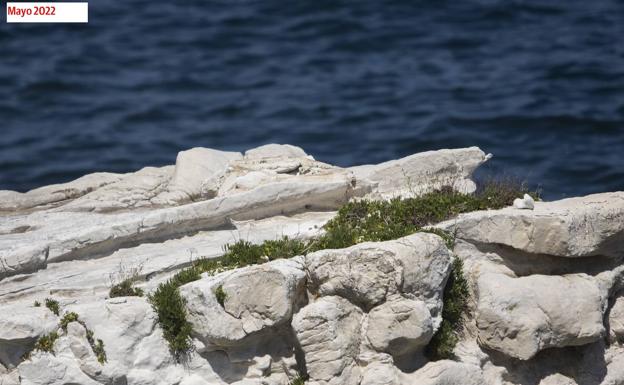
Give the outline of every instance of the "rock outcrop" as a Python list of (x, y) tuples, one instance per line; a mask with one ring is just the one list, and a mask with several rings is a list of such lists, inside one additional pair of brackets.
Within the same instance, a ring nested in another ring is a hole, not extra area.
[[(295, 257), (258, 264), (198, 276), (177, 286), (179, 311), (184, 316), (192, 350), (181, 355), (169, 348), (167, 332), (149, 298), (159, 287), (200, 258), (211, 260), (223, 256), (225, 246), (243, 239), (253, 245), (287, 236), (301, 241), (319, 237), (341, 206), (353, 200), (416, 196), (445, 186), (467, 194), (476, 189), (471, 173), (490, 157), (477, 148), (431, 151), (376, 165), (342, 168), (319, 162), (296, 146), (270, 144), (241, 153), (195, 148), (179, 153), (174, 166), (150, 167), (128, 174), (95, 173), (61, 185), (48, 186), (24, 193), (0, 191), (0, 385), (71, 384), (285, 385), (295, 383), (322, 385), (485, 385), (624, 384), (624, 191), (546, 202), (519, 195), (515, 205), (497, 210), (469, 212), (435, 225), (431, 230), (381, 242), (362, 242), (346, 248), (306, 251)], [(456, 266), (462, 266), (470, 299), (460, 329), (449, 325), (449, 314), (455, 311), (453, 284)], [(130, 278), (147, 295), (109, 298), (110, 285)], [(443, 337), (452, 354), (437, 362), (429, 349)], [(58, 314), (47, 308), (45, 299), (58, 300)]]

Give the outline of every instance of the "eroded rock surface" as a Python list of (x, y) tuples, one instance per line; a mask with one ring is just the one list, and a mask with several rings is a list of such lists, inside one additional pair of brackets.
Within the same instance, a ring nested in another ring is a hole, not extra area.
[[(450, 231), (445, 238), (424, 231), (386, 242), (369, 242), (338, 250), (327, 250), (208, 275), (179, 288), (192, 330), (192, 351), (182, 359), (171, 352), (148, 296), (108, 298), (110, 284), (131, 276), (147, 295), (197, 258), (218, 258), (227, 244), (242, 240), (255, 243), (287, 237), (306, 239), (319, 236), (337, 209), (350, 200), (413, 196), (447, 186), (462, 192), (474, 192), (473, 171), (490, 157), (477, 148), (431, 151), (376, 165), (342, 168), (320, 162), (296, 146), (270, 144), (241, 153), (195, 148), (179, 153), (175, 165), (144, 169), (128, 174), (95, 173), (64, 184), (43, 187), (26, 193), (0, 191), (0, 385), (40, 384), (135, 385), (286, 385), (307, 373), (307, 385), (527, 385), (624, 385), (624, 300), (624, 192), (612, 192), (552, 202), (538, 202), (508, 208), (465, 214), (437, 226)], [(443, 323), (445, 296), (456, 295), (446, 287), (456, 258), (462, 261), (470, 296), (452, 359), (431, 361), (427, 348)], [(55, 331), (58, 335), (49, 352), (32, 350), (39, 338)], [(44, 306), (46, 297), (59, 301), (59, 317)], [(73, 311), (80, 319), (61, 328), (60, 320)], [(101, 363), (93, 346), (100, 339), (107, 359)], [(453, 250), (448, 249), (449, 236), (455, 240)]]
[(360, 329), (363, 314), (359, 308), (343, 298), (332, 296), (320, 299), (303, 308), (293, 319), (292, 325), (302, 350), (305, 356), (306, 366), (312, 381), (325, 384), (359, 384), (359, 370), (355, 361), (358, 354), (361, 336)]
[(536, 202), (533, 210), (520, 210), (512, 207), (499, 210), (483, 211), (464, 214), (438, 226), (455, 232), (460, 238), (481, 244), (498, 244), (508, 246), (526, 253), (550, 255), (571, 258), (603, 255), (614, 258), (621, 258), (624, 253), (624, 192), (595, 194), (577, 198), (570, 198), (552, 202)]
[[(305, 276), (301, 260), (293, 259), (284, 261), (280, 260), (262, 265), (253, 266), (237, 271), (220, 275), (214, 278), (203, 279), (186, 285), (181, 288), (181, 293), (186, 300), (189, 311), (189, 319), (197, 336), (208, 346), (216, 347), (234, 345), (241, 342), (249, 335), (289, 322), (295, 309), (302, 300)], [(226, 296), (222, 304), (217, 298), (216, 291), (219, 287)]]
[(500, 274), (484, 274), (479, 277), (476, 321), (479, 332), (479, 339), (483, 345), (519, 359), (530, 359), (539, 351), (547, 348), (583, 345), (596, 341), (604, 335), (603, 315), (606, 305), (606, 295), (591, 277), (583, 274), (560, 276), (545, 276), (535, 275), (527, 277), (513, 278)]

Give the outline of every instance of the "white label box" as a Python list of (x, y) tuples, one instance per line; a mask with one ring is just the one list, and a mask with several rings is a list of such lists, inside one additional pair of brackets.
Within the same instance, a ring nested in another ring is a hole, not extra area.
[(88, 2), (7, 2), (7, 23), (88, 23)]

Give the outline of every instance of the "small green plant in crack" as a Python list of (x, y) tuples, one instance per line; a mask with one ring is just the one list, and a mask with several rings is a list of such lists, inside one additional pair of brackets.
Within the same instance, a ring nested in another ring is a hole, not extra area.
[(33, 306), (36, 307), (40, 307), (41, 305), (42, 304), (38, 301), (34, 301), (34, 302)]
[(64, 315), (60, 322), (60, 326), (63, 331), (67, 333), (67, 328), (69, 323), (74, 322), (79, 322), (79, 317), (77, 313), (73, 312), (69, 312)]
[(74, 312), (69, 312), (64, 315), (60, 322), (60, 328), (66, 333), (69, 324), (73, 322), (77, 322), (84, 327), (86, 333), (86, 337), (89, 344), (99, 363), (104, 364), (107, 360), (103, 341), (100, 339), (95, 340), (93, 331), (89, 329), (83, 321), (79, 319), (79, 315)]
[(173, 355), (178, 359), (184, 354), (190, 351), (192, 347), (191, 338), (191, 333), (192, 329), (191, 324), (187, 321), (186, 302), (179, 292), (179, 281), (174, 278), (164, 283), (160, 284), (154, 293), (148, 296), (149, 301), (157, 314), (159, 323), (163, 331), (163, 335), (169, 344), (169, 348)]
[(224, 307), (225, 299), (226, 301), (227, 296), (226, 292), (224, 290), (222, 285), (219, 285), (215, 290), (215, 296), (218, 303), (223, 307)]
[(289, 383), (289, 385), (304, 385), (306, 381), (307, 381), (309, 377), (306, 375), (305, 375), (298, 373)]
[(100, 364), (104, 364), (107, 360), (106, 352), (105, 352), (103, 340), (99, 339), (95, 339), (92, 331), (85, 326), (87, 339), (97, 359)]
[[(55, 342), (59, 337), (58, 332), (51, 332), (51, 333), (41, 336), (37, 341), (34, 346), (33, 350), (46, 352), (53, 353), (53, 347)], [(30, 355), (26, 355), (26, 359), (27, 357)]]
[(142, 289), (134, 287), (135, 283), (140, 280), (140, 274), (143, 268), (143, 263), (139, 264), (138, 266), (132, 267), (125, 266), (124, 264), (120, 263), (116, 271), (110, 274), (111, 287), (109, 291), (109, 298), (136, 296), (143, 296), (144, 293)]
[(457, 257), (452, 261), (451, 272), (444, 290), (442, 318), (442, 322), (439, 329), (430, 342), (427, 347), (426, 352), (427, 357), (432, 360), (449, 359), (453, 359), (454, 355), (453, 351), (459, 339), (458, 335), (463, 325), (464, 314), (467, 310), (469, 295), (469, 290), (468, 283), (463, 272), (463, 262)]
[(50, 298), (46, 298), (45, 301), (45, 306), (53, 313), (58, 316), (59, 316), (60, 313), (60, 309), (59, 302), (55, 300)]
[(144, 293), (142, 289), (134, 287), (134, 279), (128, 278), (119, 283), (112, 286), (109, 292), (109, 298), (121, 297), (136, 296), (141, 297)]

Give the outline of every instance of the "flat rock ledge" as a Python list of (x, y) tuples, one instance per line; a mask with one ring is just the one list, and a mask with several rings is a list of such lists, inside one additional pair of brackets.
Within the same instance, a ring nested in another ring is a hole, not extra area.
[[(522, 206), (468, 213), (435, 226), (456, 236), (454, 247), (434, 233), (419, 232), (393, 241), (361, 243), (345, 249), (327, 250), (208, 275), (179, 287), (192, 332), (193, 351), (181, 361), (170, 352), (157, 316), (146, 297), (107, 297), (111, 281), (131, 274), (139, 278), (138, 286), (148, 294), (197, 258), (219, 258), (224, 246), (242, 239), (255, 243), (287, 237), (304, 239), (316, 237), (341, 206), (354, 199), (384, 199), (414, 196), (448, 186), (466, 194), (476, 191), (472, 172), (491, 157), (477, 148), (430, 151), (375, 165), (342, 168), (319, 162), (296, 146), (271, 144), (240, 153), (197, 148), (178, 153), (175, 165), (144, 169), (128, 174), (94, 173), (68, 183), (43, 187), (28, 192), (0, 191), (0, 385), (104, 384), (109, 385), (180, 384), (286, 385), (306, 373), (306, 384), (325, 385), (512, 385), (624, 385), (624, 192), (612, 192)], [(445, 290), (455, 260), (461, 260), (471, 296), (452, 359), (429, 361), (426, 349), (444, 323)], [(33, 349), (38, 340), (57, 332), (49, 352)], [(47, 298), (58, 300), (59, 314), (55, 314), (44, 305)], [(73, 311), (80, 319), (60, 327), (61, 318)], [(92, 347), (102, 341), (107, 360)]]

